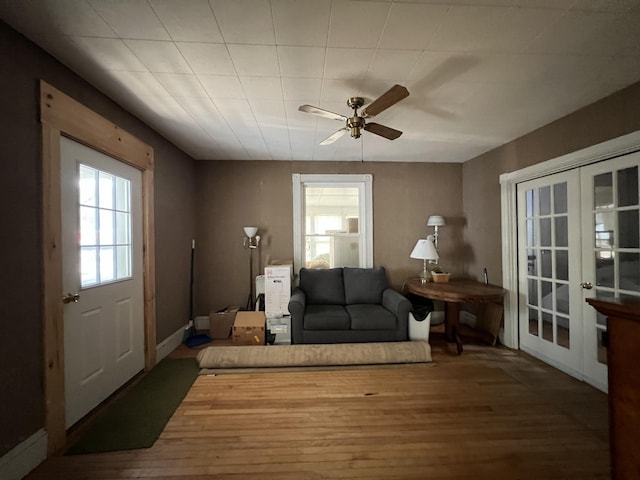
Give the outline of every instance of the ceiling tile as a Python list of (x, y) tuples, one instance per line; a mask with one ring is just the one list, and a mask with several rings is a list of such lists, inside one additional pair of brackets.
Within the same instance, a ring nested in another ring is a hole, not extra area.
[(285, 100), (292, 100), (308, 102), (319, 102), (322, 83), (321, 78), (294, 78), (282, 77), (282, 84), (283, 96)]
[(294, 77), (321, 78), (324, 70), (325, 53), (326, 49), (322, 47), (314, 47), (278, 46), (277, 50), (281, 73), (283, 77)]
[(171, 37), (174, 41), (195, 42), (210, 42), (221, 43), (223, 40), (210, 6), (208, 0), (190, 0), (188, 3), (183, 0), (149, 0), (152, 7)]
[(446, 5), (411, 4), (401, 3), (393, 3), (391, 10), (378, 47), (388, 49), (411, 49), (420, 50), (424, 49), (439, 27), (448, 9)]
[(239, 80), (237, 76), (225, 76), (203, 75), (198, 75), (198, 78), (203, 87), (211, 99), (244, 99), (245, 95)]
[(77, 54), (81, 56), (84, 62), (97, 62), (102, 69), (110, 70), (147, 71), (145, 66), (131, 51), (122, 40), (118, 39), (91, 37), (72, 37), (74, 43), (78, 49)]
[(279, 77), (240, 77), (240, 81), (244, 90), (245, 94), (248, 99), (269, 100), (283, 100), (281, 81)]
[(327, 49), (325, 68), (325, 78), (332, 79), (346, 79), (361, 80), (366, 73), (373, 57), (374, 49), (329, 48)]
[(228, 46), (231, 57), (238, 75), (245, 76), (280, 76), (278, 62), (277, 52), (275, 46), (252, 45), (242, 45), (230, 44)]
[(410, 73), (415, 65), (420, 55), (418, 51), (402, 50), (385, 50), (377, 49), (371, 65), (367, 73), (367, 77), (371, 77), (379, 79), (390, 79), (396, 82), (400, 82), (409, 77)]
[(207, 97), (207, 94), (201, 85), (196, 76), (185, 74), (161, 73), (154, 74), (172, 96), (177, 97)]
[(332, 6), (330, 24), (328, 45), (334, 47), (372, 48), (377, 46), (381, 32), (386, 20), (391, 4), (384, 2), (367, 2), (347, 0), (339, 0), (333, 2)]
[(13, 9), (3, 8), (2, 19), (12, 25), (21, 25), (21, 31), (25, 34), (61, 34), (73, 36), (97, 36), (107, 38), (113, 38), (117, 36), (113, 30), (88, 3), (66, 0), (33, 0), (19, 3), (14, 0), (5, 0), (6, 6), (20, 6)]
[(479, 50), (482, 40), (488, 36), (500, 25), (505, 14), (505, 9), (496, 7), (476, 6), (454, 6), (449, 9), (436, 33), (429, 42), (427, 48), (431, 50), (436, 50), (452, 52), (466, 52)]
[(165, 73), (192, 73), (188, 65), (180, 53), (175, 44), (168, 42), (140, 40), (126, 40), (125, 43), (143, 64), (152, 72)]
[(275, 28), (276, 41), (278, 45), (323, 46), (327, 45), (327, 33), (329, 25), (331, 0), (272, 0), (272, 6)]
[(128, 0), (125, 2), (109, 0), (87, 0), (99, 14), (111, 27), (117, 34), (120, 38), (129, 39), (162, 40), (170, 40), (171, 38), (159, 20), (146, 0)]
[(112, 81), (114, 90), (123, 90), (129, 92), (135, 96), (140, 97), (149, 97), (149, 96), (170, 98), (171, 96), (164, 86), (158, 81), (152, 73), (148, 72), (139, 72), (117, 71), (116, 70), (105, 73)]
[(230, 43), (256, 44), (275, 45), (275, 38), (269, 0), (209, 0), (221, 30), (225, 42)]
[(176, 46), (190, 66), (193, 72), (197, 74), (232, 75), (236, 74), (235, 68), (227, 49), (227, 46), (223, 44), (197, 43), (177, 42)]

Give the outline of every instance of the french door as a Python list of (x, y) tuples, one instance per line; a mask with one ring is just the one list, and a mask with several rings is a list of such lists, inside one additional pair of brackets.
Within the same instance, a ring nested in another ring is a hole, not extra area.
[(572, 375), (606, 391), (606, 347), (607, 343), (606, 320), (584, 301), (587, 297), (600, 296), (640, 295), (639, 174), (640, 154), (634, 153), (606, 161), (521, 183), (517, 187), (518, 217), (519, 309), (519, 336), (522, 349)]

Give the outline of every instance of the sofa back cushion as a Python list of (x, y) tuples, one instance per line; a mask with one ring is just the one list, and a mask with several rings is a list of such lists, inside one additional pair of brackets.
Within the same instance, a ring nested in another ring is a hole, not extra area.
[(345, 299), (347, 305), (360, 304), (381, 304), (383, 292), (388, 286), (384, 267), (370, 268), (356, 268), (344, 267), (343, 272), (344, 279)]
[(306, 304), (333, 305), (345, 305), (345, 295), (342, 268), (326, 269), (313, 269), (301, 268), (300, 273), (299, 288), (306, 293)]

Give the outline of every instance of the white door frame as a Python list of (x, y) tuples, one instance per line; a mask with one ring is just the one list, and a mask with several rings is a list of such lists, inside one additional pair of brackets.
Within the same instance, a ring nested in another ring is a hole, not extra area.
[(63, 307), (62, 275), (60, 169), (60, 137), (65, 136), (119, 160), (142, 171), (143, 223), (143, 253), (145, 370), (152, 368), (155, 363), (156, 349), (155, 272), (153, 176), (154, 172), (154, 154), (153, 149), (119, 127), (66, 95), (45, 82), (40, 81), (40, 119), (42, 126), (43, 272), (43, 316), (44, 364), (45, 426), (48, 438), (48, 455), (53, 454), (65, 446), (66, 440), (65, 415)]
[(516, 186), (521, 182), (560, 172), (631, 153), (640, 150), (640, 130), (531, 166), (514, 172), (507, 173), (500, 175), (501, 193), (501, 221), (503, 286), (507, 292), (504, 298), (504, 331), (502, 341), (508, 347), (515, 349), (519, 348), (518, 326), (518, 272)]

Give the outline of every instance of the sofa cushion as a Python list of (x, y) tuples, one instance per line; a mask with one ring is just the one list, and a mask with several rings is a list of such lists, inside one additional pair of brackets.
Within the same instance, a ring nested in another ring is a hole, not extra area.
[(382, 293), (388, 286), (384, 267), (370, 268), (355, 268), (345, 267), (343, 272), (344, 280), (345, 299), (347, 305), (358, 304), (382, 304)]
[(303, 321), (303, 326), (305, 330), (348, 330), (351, 324), (349, 315), (343, 305), (309, 305), (307, 303)]
[(397, 326), (396, 316), (381, 305), (364, 304), (346, 305), (346, 309), (351, 318), (351, 330), (395, 330)]
[(307, 305), (311, 304), (322, 305), (345, 305), (345, 298), (342, 268), (326, 269), (314, 269), (300, 268), (299, 288), (305, 292)]

